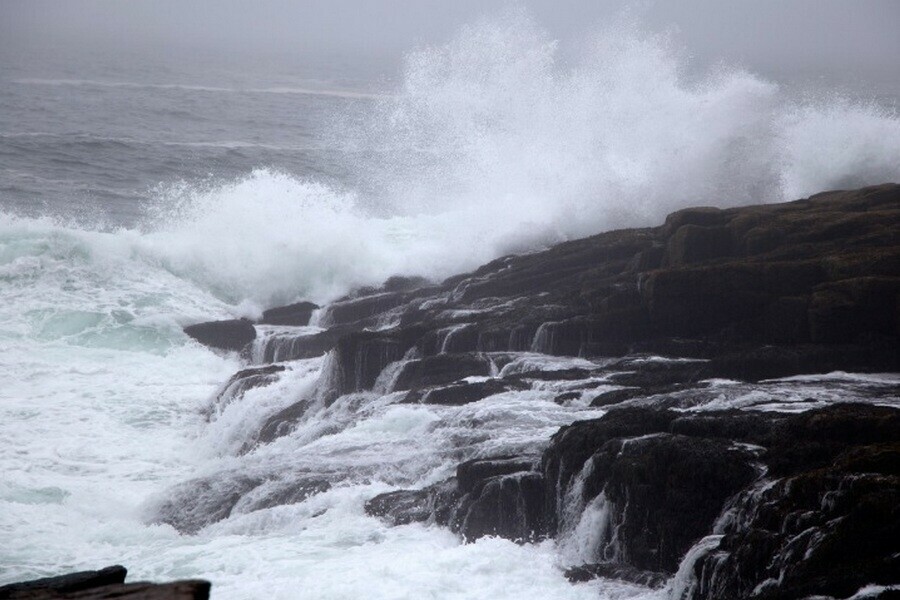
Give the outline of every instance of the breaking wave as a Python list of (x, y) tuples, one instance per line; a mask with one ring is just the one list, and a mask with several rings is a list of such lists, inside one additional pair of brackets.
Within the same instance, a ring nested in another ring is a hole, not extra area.
[(408, 56), (401, 86), (355, 119), (344, 119), (333, 141), (353, 158), (365, 191), (350, 192), (260, 169), (241, 181), (200, 188), (182, 185), (168, 190), (162, 206), (178, 205), (170, 215), (163, 210), (158, 238), (167, 240), (173, 264), (190, 265), (230, 295), (268, 302), (303, 295), (322, 301), (355, 285), (372, 284), (399, 273), (440, 277), (500, 255), (613, 228), (658, 224), (668, 212), (689, 205), (729, 206), (790, 200), (821, 191), (900, 179), (900, 120), (896, 113), (875, 104), (829, 95), (796, 99), (776, 85), (746, 71), (720, 68), (701, 77), (687, 76), (688, 64), (669, 36), (644, 32), (632, 22), (620, 21), (597, 34), (590, 47), (573, 65), (560, 59), (558, 46), (524, 12), (516, 11), (465, 28), (447, 45), (423, 49)]
[(576, 60), (563, 60), (558, 45), (522, 10), (515, 9), (467, 27), (446, 45), (422, 49), (407, 56), (402, 82), (393, 94), (367, 101), (337, 120), (328, 143), (343, 152), (355, 182), (350, 190), (262, 168), (236, 181), (168, 184), (157, 189), (157, 202), (140, 231), (120, 232), (140, 257), (201, 285), (226, 302), (258, 307), (302, 297), (325, 302), (358, 285), (375, 284), (394, 274), (416, 274), (439, 278), (506, 253), (526, 250), (612, 228), (658, 224), (668, 212), (689, 205), (729, 206), (790, 200), (823, 190), (900, 180), (900, 120), (894, 110), (833, 95), (797, 98), (773, 83), (740, 69), (719, 68), (697, 77), (671, 36), (646, 32), (626, 17), (601, 30)]

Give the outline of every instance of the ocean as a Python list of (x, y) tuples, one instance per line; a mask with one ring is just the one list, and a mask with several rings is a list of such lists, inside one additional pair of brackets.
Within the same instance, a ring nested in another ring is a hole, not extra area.
[[(659, 224), (672, 209), (700, 205), (728, 206), (790, 200), (825, 190), (900, 180), (900, 127), (894, 82), (851, 91), (768, 78), (724, 66), (697, 74), (665, 37), (622, 26), (604, 31), (578, 60), (562, 60), (552, 39), (527, 16), (517, 14), (468, 26), (447, 44), (411, 51), (398, 78), (368, 80), (346, 64), (326, 65), (300, 76), (267, 68), (122, 55), (80, 56), (54, 62), (23, 53), (0, 63), (0, 437), (0, 583), (119, 563), (129, 566), (131, 579), (209, 578), (216, 598), (662, 598), (666, 592), (603, 580), (572, 585), (560, 570), (581, 542), (524, 544), (489, 538), (467, 545), (445, 529), (415, 524), (392, 528), (362, 512), (365, 499), (397, 487), (419, 487), (444, 479), (461, 459), (539, 447), (562, 425), (603, 413), (587, 407), (561, 407), (542, 397), (511, 394), (490, 406), (442, 407), (395, 405), (392, 395), (352, 395), (310, 418), (291, 435), (244, 454), (241, 449), (251, 429), (313, 387), (326, 359), (299, 360), (277, 384), (257, 389), (207, 417), (220, 386), (243, 365), (237, 356), (218, 354), (188, 339), (181, 326), (201, 321), (260, 314), (267, 307), (303, 299), (323, 303), (396, 274), (441, 278), (510, 252), (522, 252), (612, 228)], [(154, 512), (188, 479), (224, 473), (265, 473), (275, 485), (297, 473), (325, 472), (342, 482), (301, 503), (255, 509), (246, 507), (190, 536), (153, 521)]]

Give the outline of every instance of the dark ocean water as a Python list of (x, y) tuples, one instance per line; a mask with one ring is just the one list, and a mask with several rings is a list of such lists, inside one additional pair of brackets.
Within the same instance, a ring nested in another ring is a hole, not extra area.
[(250, 66), (208, 69), (186, 57), (183, 65), (168, 61), (158, 64), (146, 56), (130, 61), (98, 57), (74, 57), (70, 65), (47, 64), (31, 57), (0, 63), (0, 206), (19, 214), (76, 216), (117, 226), (133, 226), (164, 186), (179, 182), (195, 183), (238, 179), (260, 166), (337, 185), (350, 179), (342, 151), (323, 141), (323, 130), (336, 118), (372, 102), (360, 82), (310, 80), (277, 73), (267, 74)]

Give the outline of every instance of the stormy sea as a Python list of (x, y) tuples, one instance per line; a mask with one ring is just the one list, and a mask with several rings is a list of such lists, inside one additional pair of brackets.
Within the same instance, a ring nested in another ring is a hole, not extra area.
[[(86, 55), (55, 62), (22, 52), (0, 63), (0, 585), (122, 563), (133, 580), (207, 579), (214, 598), (413, 598), (618, 599), (874, 597), (897, 585), (899, 390), (896, 353), (900, 190), (885, 184), (900, 181), (899, 83), (841, 88), (811, 77), (779, 80), (724, 63), (698, 69), (676, 39), (623, 19), (600, 29), (573, 57), (523, 10), (465, 25), (449, 42), (409, 49), (397, 80), (368, 80), (343, 63), (299, 76), (190, 59), (175, 64), (122, 54)], [(764, 519), (782, 522), (756, 547)]]

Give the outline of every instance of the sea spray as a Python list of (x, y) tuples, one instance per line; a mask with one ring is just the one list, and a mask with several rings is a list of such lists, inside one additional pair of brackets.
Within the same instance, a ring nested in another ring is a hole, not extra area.
[(791, 200), (823, 190), (900, 180), (900, 118), (888, 108), (827, 93), (794, 97), (791, 91), (740, 69), (719, 67), (703, 75), (687, 75), (689, 63), (669, 36), (649, 33), (625, 18), (601, 30), (578, 58), (563, 62), (557, 45), (525, 12), (514, 10), (465, 28), (448, 44), (411, 53), (396, 92), (338, 118), (328, 143), (345, 153), (359, 187), (346, 191), (264, 168), (224, 185), (179, 185), (162, 190), (147, 242), (173, 271), (198, 281), (231, 301), (249, 298), (261, 306), (303, 297), (326, 302), (355, 286), (376, 284), (393, 274), (417, 274), (437, 278), (474, 267), (496, 256), (619, 227), (656, 225), (671, 211), (690, 205), (730, 206)]

